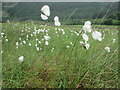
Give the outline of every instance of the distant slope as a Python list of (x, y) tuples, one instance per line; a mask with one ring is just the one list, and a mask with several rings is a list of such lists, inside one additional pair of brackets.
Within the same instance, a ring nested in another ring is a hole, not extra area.
[[(74, 19), (93, 18), (93, 16), (96, 14), (97, 15), (99, 11), (103, 8), (104, 8), (105, 13), (107, 9), (107, 6), (109, 9), (110, 3), (106, 2), (108, 3), (92, 2), (85, 2), (87, 3), (81, 2), (76, 2), (72, 3), (68, 2), (60, 2), (62, 3), (54, 2), (36, 2), (38, 3), (34, 2), (21, 2), (19, 3), (13, 3), (14, 6), (13, 7), (9, 7), (9, 5), (6, 6), (8, 7), (4, 7), (4, 5), (7, 3), (3, 4), (3, 9), (3, 10), (7, 11), (9, 13), (9, 17), (6, 19), (13, 19), (22, 21), (25, 20), (41, 20), (40, 15), (40, 10), (42, 6), (46, 4), (50, 6), (51, 12), (51, 16), (49, 17), (49, 21), (52, 21), (54, 16), (58, 15), (61, 19), (62, 20), (66, 20), (69, 16), (75, 9), (76, 8), (78, 8), (74, 15), (70, 18)], [(116, 10), (116, 5), (115, 8)], [(113, 12), (115, 12), (114, 10)]]

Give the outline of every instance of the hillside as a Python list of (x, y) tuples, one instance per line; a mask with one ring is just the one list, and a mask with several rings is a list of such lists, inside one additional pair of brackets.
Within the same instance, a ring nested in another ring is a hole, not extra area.
[[(108, 9), (109, 8), (111, 3), (105, 2), (107, 3), (93, 2), (85, 2), (87, 3), (81, 2), (73, 2), (75, 3), (66, 2), (62, 3), (64, 2), (59, 3), (57, 2), (45, 2), (47, 3), (43, 2), (21, 2), (19, 3), (3, 3), (2, 8), (3, 6), (3, 11), (7, 12), (9, 15), (9, 17), (4, 17), (3, 20), (8, 20), (6, 19), (15, 20), (21, 21), (28, 20), (40, 20), (41, 22), (40, 14), (40, 10), (42, 6), (46, 4), (50, 6), (51, 12), (51, 16), (49, 17), (49, 21), (52, 21), (54, 16), (59, 16), (62, 21), (65, 21), (73, 11), (77, 8), (77, 10), (74, 15), (72, 15), (71, 19), (86, 19), (95, 18), (101, 9), (103, 8), (102, 16), (101, 14), (100, 17), (103, 17), (105, 13)], [(114, 3), (114, 4), (110, 13), (118, 12), (117, 11), (117, 3)]]

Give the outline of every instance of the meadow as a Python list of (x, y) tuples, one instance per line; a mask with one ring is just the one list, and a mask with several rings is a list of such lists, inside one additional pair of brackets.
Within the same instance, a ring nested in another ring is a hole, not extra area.
[[(2, 83), (2, 87), (5, 88), (83, 88), (118, 88), (118, 52), (118, 46), (119, 48), (118, 39), (118, 26), (112, 26), (100, 25), (98, 28), (98, 25), (93, 25), (94, 30), (98, 31), (102, 33), (102, 37), (104, 37), (102, 41), (94, 40), (91, 35), (91, 33), (87, 33), (89, 37), (90, 48), (87, 51), (80, 43), (80, 41), (84, 41), (81, 35), (82, 25), (77, 25), (71, 26), (73, 25), (64, 26), (56, 27), (58, 26), (41, 25), (40, 23), (24, 22), (10, 22), (6, 23), (2, 23), (2, 30), (1, 34), (2, 38), (2, 48), (1, 52), (2, 56), (2, 76), (3, 74)], [(18, 60), (20, 56), (24, 56), (24, 60), (22, 62)], [(104, 48), (106, 47), (110, 47), (110, 52), (109, 52)], [(45, 40), (45, 35), (49, 36), (48, 40)]]

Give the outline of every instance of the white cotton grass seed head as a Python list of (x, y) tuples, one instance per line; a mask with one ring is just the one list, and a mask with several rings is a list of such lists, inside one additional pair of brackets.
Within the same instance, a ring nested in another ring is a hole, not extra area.
[(1, 35), (4, 35), (6, 33), (2, 32), (1, 31)]
[(89, 43), (85, 43), (85, 44), (87, 51), (90, 47), (90, 44)]
[(54, 19), (55, 23), (57, 21), (59, 21), (59, 17), (57, 16), (55, 16)]
[(115, 40), (117, 39), (113, 39), (113, 43), (115, 43)]
[(33, 35), (34, 34), (31, 34), (31, 38)]
[(6, 42), (8, 42), (8, 39), (5, 39)]
[(19, 43), (22, 45), (22, 42)]
[(62, 34), (64, 35), (65, 33), (63, 30)]
[(77, 36), (79, 36), (79, 33), (76, 33)]
[(82, 34), (83, 39), (87, 42), (89, 39), (88, 35), (85, 33)]
[(39, 48), (39, 47), (36, 47), (37, 51), (41, 50)]
[(107, 46), (103, 49), (107, 50), (107, 52), (110, 52), (110, 47)]
[(55, 26), (61, 26), (61, 24), (59, 20), (59, 17), (57, 16), (54, 17), (54, 22)]
[(38, 41), (39, 44), (41, 44), (41, 41)]
[(18, 44), (20, 43), (16, 42), (16, 46), (20, 45)]
[(31, 42), (30, 44), (29, 42), (29, 46), (32, 46)]
[(1, 50), (1, 56), (3, 54), (3, 50)]
[(102, 41), (103, 38), (98, 38), (98, 41)]
[(38, 38), (36, 38), (36, 41), (38, 41)]
[(42, 49), (43, 48), (39, 48), (41, 52)]
[(88, 50), (90, 48), (90, 44), (85, 41), (85, 43), (82, 41), (80, 41), (80, 45), (81, 45), (86, 49)]
[(52, 52), (55, 50), (51, 49), (51, 53)]
[(55, 31), (56, 35), (58, 32), (59, 31)]
[(46, 39), (42, 38), (41, 41), (44, 41)]
[(58, 28), (55, 28), (56, 31)]
[(50, 16), (50, 9), (48, 5), (44, 5), (41, 9), (41, 11), (44, 15), (49, 16)]
[(48, 41), (47, 41), (45, 41), (45, 45), (47, 45), (48, 47), (49, 43)]
[(43, 20), (47, 20), (48, 18), (48, 17), (42, 14), (41, 13), (41, 17)]
[(71, 41), (70, 44), (73, 44)]
[(47, 20), (48, 18), (49, 15), (50, 17), (50, 9), (48, 5), (44, 5), (41, 9), (41, 13), (42, 11), (41, 16), (41, 17), (43, 20)]
[(45, 34), (48, 36), (48, 33)]
[(85, 32), (89, 32), (90, 34), (91, 30), (92, 32), (91, 25), (85, 25), (84, 24), (83, 29)]
[(93, 39), (101, 41), (102, 40), (102, 36), (101, 32), (95, 31), (93, 31), (92, 34)]
[(21, 38), (18, 39), (21, 41)]
[(54, 50), (54, 48), (52, 48), (51, 51), (52, 53)]
[(69, 43), (73, 46), (75, 45), (71, 42)]
[(70, 48), (71, 47), (67, 45), (66, 48)]
[(45, 35), (44, 38), (45, 40), (49, 40), (50, 38), (50, 36)]
[(26, 38), (29, 38), (29, 35), (27, 35)]
[(24, 39), (23, 44), (26, 44), (26, 41)]
[(53, 51), (55, 48), (52, 48)]
[(17, 59), (21, 62), (25, 61), (24, 60), (24, 56), (21, 56)]
[(39, 46), (37, 45), (39, 44), (35, 44), (35, 47)]
[(55, 21), (57, 22), (54, 22), (55, 26), (61, 26), (61, 23), (59, 21)]
[(81, 43), (79, 44), (84, 45), (84, 42), (82, 41), (79, 42)]
[(91, 22), (89, 21), (87, 21), (83, 24), (86, 25), (91, 25)]

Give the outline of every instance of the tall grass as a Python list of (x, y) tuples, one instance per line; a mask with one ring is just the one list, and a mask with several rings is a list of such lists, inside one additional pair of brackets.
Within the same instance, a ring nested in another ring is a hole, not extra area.
[[(20, 23), (3, 23), (2, 26), (3, 26), (2, 30), (5, 34), (3, 38), (2, 47), (3, 52), (2, 56), (2, 60), (3, 82), (3, 88), (57, 88), (82, 88), (80, 87), (89, 88), (118, 88), (118, 67), (117, 69), (118, 61), (118, 46), (119, 48), (118, 39), (118, 35), (117, 37), (118, 32), (117, 28), (113, 25), (110, 29), (106, 26), (105, 25), (103, 29), (99, 28), (98, 31), (101, 31), (103, 35), (104, 33), (106, 38), (101, 41), (102, 42), (97, 41), (92, 38), (91, 34), (88, 34), (90, 39), (89, 42), (91, 46), (90, 46), (89, 50), (87, 50), (80, 45), (79, 41), (83, 41), (81, 35), (78, 36), (73, 32), (70, 31), (76, 31), (77, 33), (81, 30), (83, 29), (79, 28), (71, 27), (68, 26), (64, 27), (46, 26), (42, 26), (37, 23), (35, 24), (27, 22), (21, 22), (23, 23), (18, 22)], [(37, 38), (40, 40), (47, 33), (41, 33), (36, 36), (31, 37), (30, 35), (29, 39), (30, 40), (26, 40), (26, 35), (28, 34), (29, 35), (34, 31), (34, 27), (38, 29), (47, 29), (51, 30), (48, 33), (51, 38), (49, 41), (49, 45), (47, 46), (43, 43), (46, 41), (41, 41), (42, 43), (38, 46), (43, 49), (41, 51), (37, 51), (35, 47), (36, 42), (37, 43), (35, 39)], [(16, 42), (20, 42), (19, 37), (20, 39), (20, 37), (27, 42), (25, 45), (19, 45), (17, 50), (16, 46)], [(21, 55), (25, 57), (24, 61), (21, 64), (18, 59)], [(103, 48), (107, 46), (111, 47), (111, 52), (109, 53)], [(63, 36), (62, 32), (58, 30), (60, 29), (64, 29), (65, 33)], [(8, 39), (8, 42), (6, 41), (5, 40), (5, 35)], [(112, 43), (113, 39), (116, 39), (115, 43)], [(52, 53), (51, 48), (54, 48), (54, 51)], [(58, 37), (55, 32), (56, 31), (58, 31)], [(20, 31), (24, 30), (23, 34), (21, 37), (22, 32)], [(31, 42), (32, 46), (27, 45)], [(70, 43), (71, 42), (75, 45), (71, 45)], [(65, 47), (69, 45), (69, 48)]]

